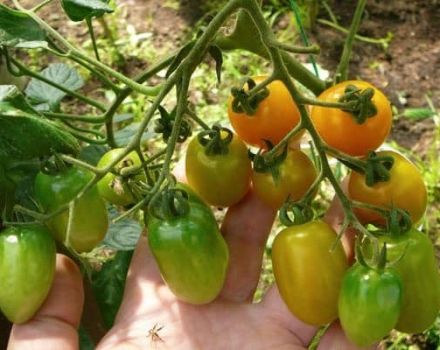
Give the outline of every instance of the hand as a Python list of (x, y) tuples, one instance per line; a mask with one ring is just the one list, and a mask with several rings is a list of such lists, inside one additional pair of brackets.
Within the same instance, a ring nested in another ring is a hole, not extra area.
[[(272, 350), (305, 349), (316, 332), (316, 327), (306, 325), (298, 320), (287, 310), (275, 287), (271, 288), (260, 304), (251, 303), (259, 278), (264, 249), (275, 215), (250, 192), (243, 201), (229, 209), (224, 220), (222, 230), (230, 250), (230, 267), (225, 285), (219, 298), (209, 305), (195, 306), (179, 302), (164, 284), (144, 237), (141, 238), (133, 257), (127, 280), (124, 298), (113, 327), (97, 346), (97, 350), (161, 349), (184, 350), (204, 349), (215, 350), (233, 349)], [(82, 279), (79, 271), (71, 260), (60, 254), (57, 259), (57, 272), (52, 290), (43, 307), (33, 319), (24, 325), (13, 326), (8, 350), (78, 349), (77, 328), (79, 324), (83, 303)], [(319, 349), (334, 350), (356, 349), (345, 337), (338, 323), (334, 323), (321, 340)]]

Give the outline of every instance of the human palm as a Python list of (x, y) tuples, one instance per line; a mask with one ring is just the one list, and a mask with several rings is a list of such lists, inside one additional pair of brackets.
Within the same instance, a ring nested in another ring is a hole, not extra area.
[[(224, 220), (222, 231), (230, 249), (230, 265), (225, 285), (218, 299), (212, 303), (202, 306), (194, 306), (178, 301), (163, 282), (145, 239), (141, 238), (134, 255), (127, 279), (125, 295), (114, 326), (98, 345), (97, 350), (163, 349), (183, 350), (250, 349), (254, 350), (265, 349), (305, 349), (316, 331), (315, 327), (306, 325), (293, 317), (283, 303), (275, 286), (271, 288), (261, 303), (252, 304), (252, 297), (258, 282), (265, 243), (271, 228), (275, 214), (250, 193), (242, 202), (228, 211)], [(80, 318), (83, 300), (83, 294), (80, 273), (67, 257), (57, 256), (57, 272), (53, 288), (44, 306), (30, 322), (13, 328), (8, 350), (78, 349), (78, 341), (76, 329)], [(335, 322), (320, 342), (320, 349), (355, 349), (345, 338), (339, 325)]]

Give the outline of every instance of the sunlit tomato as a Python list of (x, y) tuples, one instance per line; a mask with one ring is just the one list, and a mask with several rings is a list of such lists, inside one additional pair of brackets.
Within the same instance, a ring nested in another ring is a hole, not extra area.
[(189, 144), (186, 155), (186, 175), (189, 185), (195, 190), (198, 195), (210, 205), (222, 207), (228, 207), (238, 202), (247, 192), (250, 186), (251, 164), (245, 144), (234, 134), (232, 140), (228, 146), (228, 150), (227, 154), (207, 155), (205, 149), (200, 143), (197, 137), (193, 138)]
[(340, 241), (336, 243), (337, 234), (328, 224), (320, 220), (316, 220), (300, 225), (290, 226), (279, 233), (275, 238), (272, 249), (272, 259), (274, 275), (280, 294), (291, 312), (305, 323), (313, 325), (324, 325), (338, 318), (338, 298), (344, 274), (348, 267), (347, 259)]
[[(248, 144), (264, 148), (268, 147), (264, 141), (265, 140), (269, 141), (274, 145), (281, 141), (286, 134), (300, 122), (300, 113), (288, 90), (281, 81), (275, 81), (266, 86), (269, 90), (269, 96), (264, 99), (258, 106), (256, 113), (253, 115), (248, 115), (244, 113), (237, 113), (233, 111), (232, 106), (233, 97), (229, 96), (228, 107), (228, 113), (231, 124), (238, 136)], [(252, 77), (257, 84), (263, 81), (267, 77), (263, 76)]]
[(340, 109), (317, 106), (313, 106), (311, 116), (314, 125), (320, 136), (328, 145), (348, 154), (355, 156), (361, 156), (365, 155), (370, 151), (376, 150), (385, 140), (390, 131), (392, 120), (392, 113), (390, 102), (382, 92), (367, 82), (355, 80), (353, 81), (345, 81), (334, 86), (324, 91), (318, 98), (323, 101), (330, 102), (337, 102), (344, 94), (345, 90), (348, 85), (353, 85), (361, 89), (374, 88), (374, 95), (372, 100), (377, 109), (377, 114), (369, 118), (362, 124), (358, 124), (354, 118), (353, 115)]
[(317, 176), (316, 170), (312, 162), (302, 151), (295, 149), (289, 149), (286, 158), (279, 167), (279, 176), (275, 179), (270, 171), (262, 173), (254, 170), (252, 174), (252, 180), (255, 191), (259, 198), (274, 209), (278, 210), (288, 197), (295, 201), (300, 200), (311, 186)]
[[(379, 182), (370, 187), (365, 184), (365, 175), (354, 171), (349, 175), (348, 186), (348, 195), (353, 200), (385, 208), (392, 208), (393, 206), (408, 211), (411, 216), (412, 221), (416, 223), (421, 219), (426, 209), (427, 203), (427, 191), (422, 176), (414, 164), (398, 153), (391, 151), (384, 151), (376, 153), (379, 156), (390, 156), (394, 158), (394, 164), (390, 171), (390, 180), (386, 182)], [(384, 218), (375, 211), (367, 209), (361, 209), (357, 208), (355, 212), (362, 223), (372, 223), (380, 225), (384, 225)]]

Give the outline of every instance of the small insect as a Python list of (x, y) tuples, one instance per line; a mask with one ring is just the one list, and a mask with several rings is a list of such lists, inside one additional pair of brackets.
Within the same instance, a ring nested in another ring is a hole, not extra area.
[(149, 337), (153, 343), (158, 341), (163, 342), (165, 341), (159, 336), (158, 332), (162, 330), (165, 327), (156, 323), (148, 332), (147, 337)]

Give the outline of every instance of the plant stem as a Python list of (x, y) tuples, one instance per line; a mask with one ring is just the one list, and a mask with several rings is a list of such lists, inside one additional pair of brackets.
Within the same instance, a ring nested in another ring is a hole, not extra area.
[(335, 78), (335, 82), (348, 80), (348, 73), (349, 63), (351, 56), (352, 48), (355, 37), (360, 25), (362, 18), (363, 13), (366, 5), (366, 0), (358, 0), (357, 6), (355, 11), (350, 29), (347, 37), (345, 43), (342, 55), (338, 66), (336, 71)]
[(98, 61), (101, 61), (99, 54), (99, 53), (95, 36), (92, 22), (92, 18), (88, 17), (86, 20), (87, 25), (91, 39), (93, 48), (94, 50), (95, 56)]

